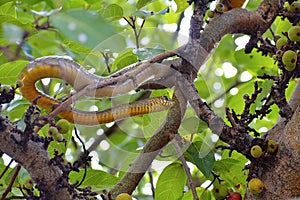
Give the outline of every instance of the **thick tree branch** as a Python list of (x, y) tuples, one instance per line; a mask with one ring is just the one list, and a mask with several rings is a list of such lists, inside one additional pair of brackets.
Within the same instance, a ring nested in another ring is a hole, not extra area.
[(190, 62), (196, 69), (198, 71), (202, 65), (207, 59), (214, 48), (224, 35), (228, 34), (239, 33), (247, 34), (252, 36), (256, 36), (258, 31), (263, 34), (270, 26), (278, 14), (279, 10), (280, 2), (277, 0), (264, 0), (257, 9), (253, 11), (249, 11), (244, 9), (233, 9), (220, 15), (220, 16), (213, 18), (205, 28), (203, 32), (200, 37), (199, 44), (197, 40), (191, 40), (185, 45), (175, 50), (178, 56), (179, 56)]
[(169, 135), (173, 135), (176, 134), (181, 122), (181, 111), (179, 101), (175, 101), (177, 102), (169, 111), (165, 122), (158, 131), (158, 132), (153, 135), (148, 141), (142, 151), (131, 165), (129, 169), (120, 181), (113, 188), (110, 192), (111, 198), (116, 198), (117, 195), (121, 193), (126, 193), (131, 194), (135, 189), (138, 184), (148, 169), (155, 158), (161, 151), (170, 141)]
[(21, 164), (30, 174), (31, 177), (38, 187), (41, 192), (41, 197), (43, 197), (51, 200), (60, 199), (73, 199), (72, 196), (66, 188), (62, 188), (58, 187), (58, 180), (62, 174), (61, 170), (57, 167), (49, 164), (50, 158), (47, 149), (44, 148), (44, 143), (28, 140), (26, 152), (20, 142), (21, 140), (20, 134), (11, 132), (16, 129), (13, 125), (8, 122), (8, 120), (0, 116), (0, 151), (4, 152), (11, 157), (17, 162)]

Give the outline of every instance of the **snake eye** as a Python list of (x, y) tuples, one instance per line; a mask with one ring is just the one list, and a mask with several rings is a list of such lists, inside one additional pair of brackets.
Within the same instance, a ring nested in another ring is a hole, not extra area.
[(169, 101), (170, 99), (166, 96), (162, 96), (162, 97), (165, 101)]

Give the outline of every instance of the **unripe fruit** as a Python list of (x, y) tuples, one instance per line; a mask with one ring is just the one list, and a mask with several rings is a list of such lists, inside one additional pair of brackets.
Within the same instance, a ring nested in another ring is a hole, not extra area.
[(242, 200), (242, 197), (240, 193), (238, 192), (234, 192), (230, 193), (230, 194), (227, 200)]
[(60, 133), (58, 133), (54, 135), (53, 134), (53, 138), (54, 140), (59, 142), (63, 140), (63, 135)]
[(57, 141), (62, 141), (63, 139), (63, 137), (61, 133), (59, 133), (58, 129), (55, 127), (50, 127), (48, 130), (48, 134), (53, 137), (54, 140)]
[(214, 16), (214, 12), (212, 10), (208, 10), (206, 13), (206, 14), (209, 18), (213, 18)]
[(296, 42), (300, 40), (300, 26), (292, 26), (288, 31), (288, 36), (290, 40)]
[(264, 187), (263, 183), (260, 179), (256, 178), (251, 179), (248, 183), (248, 187), (249, 191), (253, 194), (258, 194), (262, 192), (263, 191), (263, 187)]
[(24, 184), (25, 188), (30, 189), (34, 188), (33, 187), (33, 183), (34, 184), (32, 180), (31, 179), (27, 179), (27, 181), (26, 179)]
[(267, 145), (267, 152), (273, 154), (271, 153), (275, 153), (278, 147), (278, 145), (275, 141), (271, 140), (268, 140)]
[(285, 68), (289, 71), (293, 71), (295, 69), (297, 60), (297, 55), (294, 51), (290, 50), (289, 50), (285, 52), (284, 53), (282, 57), (282, 61), (285, 66)]
[(257, 158), (261, 157), (262, 153), (262, 149), (259, 145), (256, 145), (252, 146), (252, 147), (250, 151), (252, 157)]
[(282, 57), (283, 53), (283, 51), (281, 50), (277, 50), (276, 53), (277, 58), (278, 57)]
[(281, 47), (285, 45), (287, 42), (287, 38), (283, 37), (279, 39), (276, 41), (276, 47), (277, 49), (281, 49)]
[(57, 128), (55, 127), (49, 127), (48, 132), (49, 135), (51, 136), (55, 135), (59, 133)]
[(224, 5), (222, 3), (218, 3), (216, 6), (216, 9), (215, 10), (220, 13), (223, 13), (224, 11)]
[(213, 189), (213, 194), (216, 199), (217, 200), (222, 200), (226, 198), (228, 196), (229, 192), (228, 187), (226, 185), (222, 184), (217, 184), (219, 185), (215, 185)]
[(59, 133), (64, 134), (69, 132), (70, 128), (70, 123), (65, 119), (59, 119), (61, 120), (57, 121), (56, 125), (58, 128)]
[(115, 200), (132, 200), (132, 198), (129, 194), (125, 193), (122, 193), (118, 195)]
[(295, 2), (297, 1), (293, 2), (290, 6), (288, 6), (287, 10), (290, 12), (295, 13), (299, 13), (300, 11), (300, 2)]

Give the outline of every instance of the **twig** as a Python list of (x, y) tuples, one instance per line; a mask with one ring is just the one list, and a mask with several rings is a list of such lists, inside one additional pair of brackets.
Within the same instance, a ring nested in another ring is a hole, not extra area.
[(199, 200), (199, 198), (198, 198), (194, 182), (193, 181), (192, 176), (190, 172), (190, 170), (184, 157), (181, 148), (180, 141), (183, 139), (177, 134), (169, 136), (171, 137), (170, 140), (171, 140), (174, 147), (177, 152), (177, 153), (182, 164), (187, 175), (188, 180), (190, 187), (191, 190), (194, 198), (194, 200)]
[(152, 196), (154, 200), (155, 198), (155, 188), (154, 184), (153, 175), (151, 168), (149, 168), (148, 172), (149, 178), (150, 180), (149, 181), (151, 186)]
[(3, 171), (0, 175), (0, 180), (9, 168), (13, 161), (13, 159), (11, 159), (9, 163), (8, 163)]
[(5, 198), (11, 190), (12, 187), (14, 183), (21, 168), (21, 166), (19, 165), (17, 165), (14, 173), (9, 183), (9, 184), (6, 189), (3, 193), (1, 198), (0, 200), (4, 200)]

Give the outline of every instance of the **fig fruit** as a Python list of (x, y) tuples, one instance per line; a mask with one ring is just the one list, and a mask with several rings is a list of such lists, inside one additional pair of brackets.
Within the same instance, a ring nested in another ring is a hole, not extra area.
[(59, 133), (64, 134), (68, 133), (70, 129), (70, 122), (65, 119), (60, 119), (60, 120), (56, 122), (56, 125), (58, 128)]
[(115, 200), (132, 200), (132, 198), (129, 194), (125, 193), (122, 193), (118, 195)]
[(262, 192), (264, 187), (264, 185), (262, 181), (261, 180), (257, 178), (255, 178), (251, 179), (248, 183), (248, 187), (249, 191), (253, 194), (258, 194)]
[(223, 184), (217, 184), (219, 185), (214, 185), (213, 191), (212, 191), (214, 196), (216, 199), (217, 200), (221, 200), (225, 199), (228, 195), (229, 194), (229, 190), (227, 186)]
[(295, 69), (297, 61), (297, 53), (295, 53), (295, 52), (291, 50), (287, 50), (286, 53), (285, 51), (282, 57), (282, 61), (285, 66), (286, 70), (291, 71), (293, 71)]
[(262, 153), (262, 149), (259, 145), (256, 145), (252, 146), (252, 147), (250, 151), (252, 157), (257, 158), (261, 157)]

